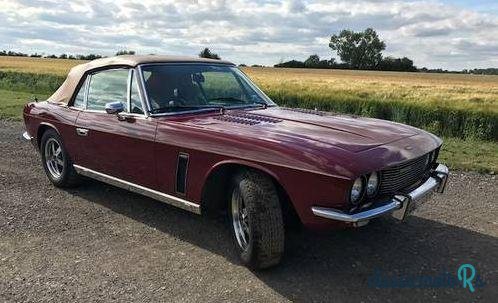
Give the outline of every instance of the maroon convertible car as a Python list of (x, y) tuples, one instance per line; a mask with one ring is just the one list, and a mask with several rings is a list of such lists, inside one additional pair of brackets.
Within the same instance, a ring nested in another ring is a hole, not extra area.
[(277, 264), (284, 252), (284, 229), (296, 222), (310, 228), (341, 228), (365, 225), (372, 218), (390, 215), (401, 220), (434, 192), (443, 192), (448, 174), (448, 168), (436, 161), (442, 141), (430, 133), (405, 125), (381, 120), (300, 109), (278, 107), (232, 63), (218, 60), (162, 56), (121, 56), (97, 60), (74, 67), (63, 84), (47, 101), (28, 103), (23, 110), (26, 132), (22, 135), (40, 151), (43, 168), (54, 186), (64, 187), (77, 185), (83, 175), (142, 194), (195, 213), (223, 213), (228, 216), (235, 243), (243, 263), (254, 268), (263, 268)]

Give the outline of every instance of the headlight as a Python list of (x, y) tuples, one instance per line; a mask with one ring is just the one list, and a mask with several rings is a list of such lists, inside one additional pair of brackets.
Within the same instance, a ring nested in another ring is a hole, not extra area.
[(355, 205), (359, 203), (363, 195), (364, 191), (364, 183), (365, 185), (364, 178), (362, 177), (360, 177), (356, 179), (351, 189), (350, 198), (350, 202)]
[(367, 184), (366, 193), (368, 197), (371, 197), (375, 195), (377, 191), (379, 184), (379, 174), (376, 172), (372, 172), (374, 173), (371, 173), (368, 179)]

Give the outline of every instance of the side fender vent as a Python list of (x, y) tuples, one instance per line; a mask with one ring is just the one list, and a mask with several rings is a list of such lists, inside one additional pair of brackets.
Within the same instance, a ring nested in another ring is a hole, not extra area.
[(186, 192), (187, 173), (188, 167), (189, 155), (185, 153), (180, 153), (178, 157), (177, 167), (176, 174), (176, 192), (178, 193), (185, 194)]

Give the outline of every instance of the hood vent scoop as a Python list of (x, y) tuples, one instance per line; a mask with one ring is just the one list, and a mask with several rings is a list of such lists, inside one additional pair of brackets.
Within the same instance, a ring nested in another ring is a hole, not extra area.
[(241, 112), (233, 112), (231, 113), (227, 113), (223, 115), (215, 117), (213, 118), (222, 121), (248, 125), (254, 125), (262, 123), (277, 123), (283, 121), (280, 119), (264, 116), (249, 113)]
[(296, 108), (291, 108), (284, 107), (280, 108), (289, 111), (297, 112), (302, 113), (315, 115), (322, 116), (326, 116), (330, 115), (329, 113), (317, 110), (308, 109)]

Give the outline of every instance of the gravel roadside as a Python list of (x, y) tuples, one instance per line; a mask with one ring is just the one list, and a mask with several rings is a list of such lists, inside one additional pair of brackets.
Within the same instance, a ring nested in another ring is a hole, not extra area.
[[(494, 301), (498, 295), (498, 181), (494, 176), (459, 172), (453, 173), (446, 193), (430, 201), (401, 225), (389, 219), (380, 219), (361, 229), (317, 234), (304, 231), (291, 233), (288, 237), (286, 255), (281, 265), (271, 270), (252, 272), (238, 264), (225, 223), (197, 216), (141, 196), (91, 180), (77, 189), (61, 190), (50, 185), (43, 172), (38, 155), (31, 146), (20, 141), (21, 123), (0, 121), (0, 144), (3, 158), (0, 164), (0, 301), (12, 302), (95, 301), (187, 302), (204, 301), (208, 302), (231, 301), (277, 302), (288, 301), (311, 302), (395, 302), (406, 301), (425, 302), (429, 300), (458, 302), (479, 301)], [(486, 284), (472, 293), (460, 286), (449, 288), (379, 288), (371, 283), (375, 273), (390, 277), (436, 276), (446, 271), (454, 274), (462, 263), (472, 263)]]

